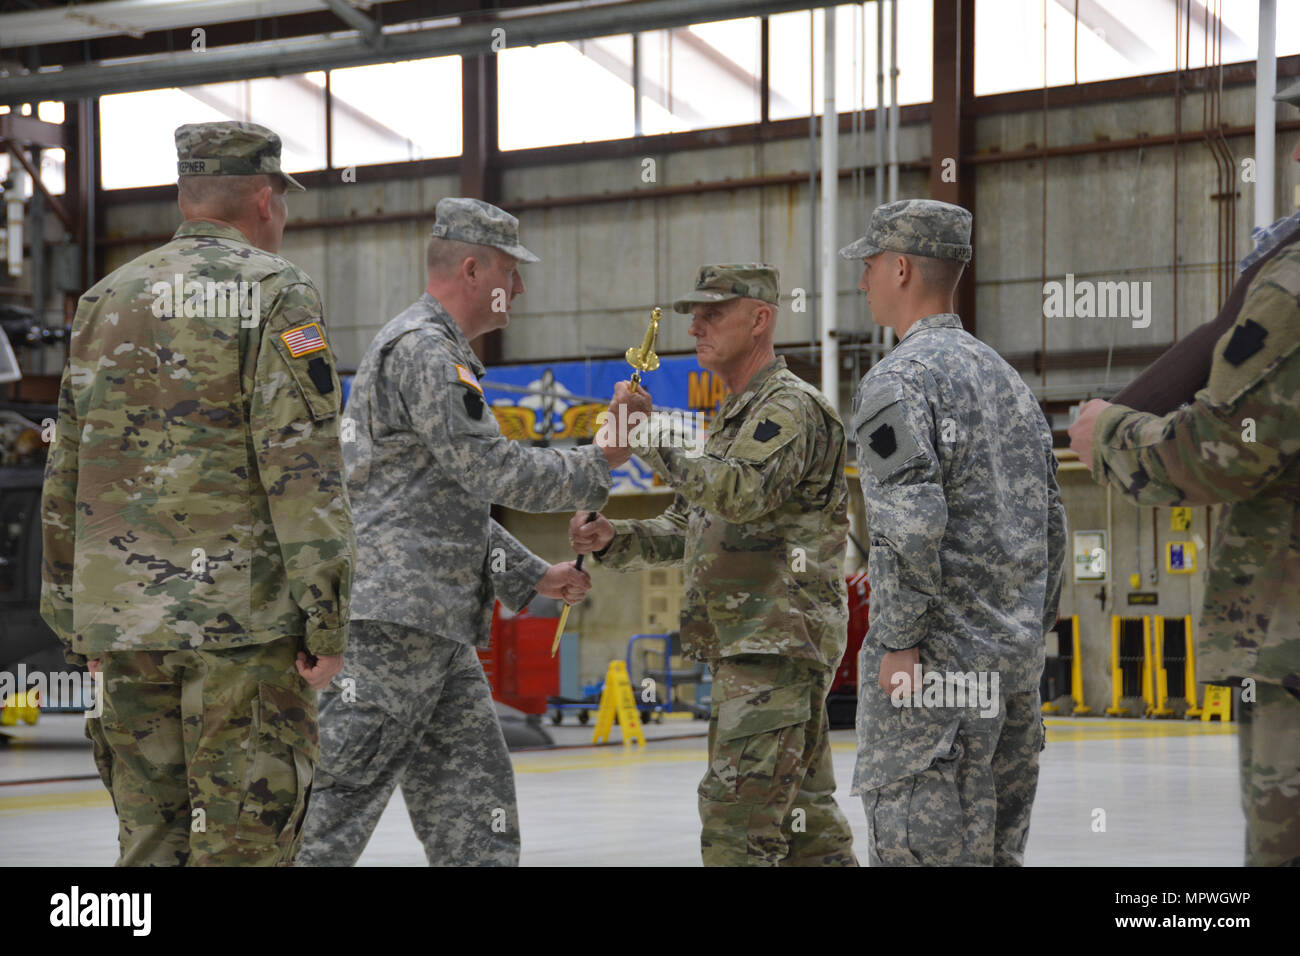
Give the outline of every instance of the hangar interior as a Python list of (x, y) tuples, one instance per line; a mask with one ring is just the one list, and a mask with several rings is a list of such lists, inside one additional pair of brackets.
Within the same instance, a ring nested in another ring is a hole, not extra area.
[[(0, 0), (0, 172), (8, 220), (0, 309), (13, 356), (0, 410), (2, 667), (61, 662), (37, 616), (41, 423), (53, 415), (77, 298), (104, 275), (171, 237), (178, 223), (172, 129), (185, 122), (251, 119), (281, 133), (285, 168), (308, 189), (292, 196), (282, 254), (315, 279), (339, 369), (354, 369), (375, 333), (423, 290), (424, 244), (440, 197), (477, 196), (519, 216), (521, 240), (537, 254), (507, 328), (480, 341), (486, 381), (517, 385), (491, 394), (511, 438), (561, 446), (591, 439), (565, 410), (608, 397), (582, 390), (643, 337), (650, 309), (664, 307), (657, 354), (686, 364), (661, 394), (651, 371), (645, 387), (681, 410), (710, 414), (722, 387), (696, 366), (686, 319), (669, 308), (704, 262), (769, 262), (781, 270), (777, 352), (848, 414), (857, 381), (891, 345), (857, 289), (860, 268), (834, 252), (862, 234), (874, 206), (896, 198), (937, 198), (972, 209), (974, 255), (956, 295), (963, 324), (1023, 374), (1053, 426), (1071, 540), (1059, 635), (1048, 635), (1048, 744), (1027, 863), (1239, 863), (1232, 722), (1192, 720), (1206, 707), (1187, 659), (1212, 542), (1213, 510), (1138, 508), (1099, 486), (1068, 449), (1067, 426), (1082, 401), (1108, 397), (1222, 306), (1257, 227), (1300, 208), (1300, 165), (1286, 159), (1300, 137), (1300, 112), (1273, 104), (1271, 92), (1300, 78), (1300, 5), (1270, 0), (879, 0), (854, 4), (713, 0), (541, 4), (516, 0), (264, 0), (260, 3)], [(687, 704), (708, 704), (705, 682), (679, 687), (677, 714), (650, 715), (648, 748), (516, 752), (527, 863), (692, 863), (694, 786), (704, 749)], [(0, 853), (53, 854), (51, 830), (71, 822), (98, 836), (58, 863), (111, 862), (114, 827), (72, 713), (0, 728), (14, 740), (0, 751)], [(522, 697), (579, 699), (626, 653), (632, 635), (672, 632), (681, 601), (681, 573), (617, 574), (594, 566), (592, 593), (569, 615), (562, 653)], [(548, 561), (568, 558), (568, 516), (496, 511), (503, 525)], [(665, 487), (633, 473), (605, 510), (612, 517), (652, 517), (672, 500)], [(362, 862), (422, 863), (395, 801)], [(592, 727), (543, 702), (529, 727), (556, 745), (588, 744)], [(849, 790), (852, 729), (835, 732), (838, 794), (857, 833), (866, 826)], [(627, 850), (647, 806), (660, 806), (653, 849)], [(854, 537), (868, 539), (859, 484), (850, 479)], [(1109, 835), (1088, 831), (1093, 807), (1114, 807)], [(865, 570), (864, 553), (850, 545), (847, 573)]]

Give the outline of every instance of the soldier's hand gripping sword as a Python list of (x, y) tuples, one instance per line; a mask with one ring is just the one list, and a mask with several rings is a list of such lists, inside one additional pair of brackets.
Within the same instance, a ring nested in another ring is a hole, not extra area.
[[(640, 347), (630, 347), (625, 354), (628, 364), (634, 368), (630, 381), (631, 392), (636, 392), (640, 382), (642, 372), (656, 370), (660, 363), (655, 350), (658, 326), (662, 316), (662, 310), (657, 306), (651, 311), (650, 321), (644, 338)], [(566, 601), (561, 614), (553, 642), (552, 657), (557, 653), (571, 607)], [(576, 569), (581, 569), (585, 555), (578, 555), (575, 564)], [(586, 520), (587, 524), (595, 520), (598, 512), (590, 512)]]

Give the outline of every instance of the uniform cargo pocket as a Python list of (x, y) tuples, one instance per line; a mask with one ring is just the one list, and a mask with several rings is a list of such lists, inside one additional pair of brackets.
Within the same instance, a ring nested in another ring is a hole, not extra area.
[(258, 698), (253, 702), (253, 723), (237, 828), (238, 838), (256, 842), (292, 844), (302, 822), (316, 762), (319, 758), (319, 738), (314, 706), (292, 690), (266, 682), (260, 682)]
[(804, 684), (777, 687), (719, 702), (716, 739), (709, 770), (700, 788), (701, 795), (709, 799), (725, 802), (765, 802), (777, 786), (799, 767), (804, 747), (804, 726), (811, 717), (810, 688)]
[(961, 722), (957, 719), (911, 727), (907, 732), (880, 740), (868, 746), (861, 757), (857, 785), (865, 800), (874, 855), (884, 865), (950, 864), (960, 863), (965, 829), (956, 772), (963, 748), (958, 733)]
[[(111, 796), (113, 791), (112, 784), (112, 754), (103, 730), (100, 718), (86, 718), (85, 722), (85, 736), (92, 742), (94, 762), (104, 784)], [(103, 693), (102, 683), (96, 693)]]

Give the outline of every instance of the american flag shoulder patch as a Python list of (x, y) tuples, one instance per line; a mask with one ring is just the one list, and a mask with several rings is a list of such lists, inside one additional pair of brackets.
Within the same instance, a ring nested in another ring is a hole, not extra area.
[(460, 381), (475, 389), (482, 394), (483, 389), (476, 376), (466, 367), (457, 363), (456, 367)]
[(315, 322), (288, 330), (280, 336), (289, 350), (290, 356), (295, 357), (328, 348), (321, 326)]

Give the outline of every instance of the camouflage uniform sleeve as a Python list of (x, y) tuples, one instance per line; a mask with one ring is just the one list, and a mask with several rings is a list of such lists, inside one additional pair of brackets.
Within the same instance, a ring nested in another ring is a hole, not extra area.
[(714, 454), (693, 454), (683, 449), (638, 443), (636, 429), (630, 439), (633, 450), (685, 500), (734, 524), (745, 524), (773, 511), (788, 500), (809, 466), (808, 457), (815, 445), (814, 431), (821, 426), (820, 409), (796, 392), (777, 393), (751, 411), (724, 458)]
[(871, 635), (881, 646), (895, 651), (918, 645), (926, 633), (920, 620), (939, 593), (941, 580), (939, 549), (947, 524), (948, 514), (940, 466), (932, 441), (932, 422), (922, 383), (905, 381), (899, 373), (889, 372), (868, 377), (856, 397), (851, 427), (857, 438), (857, 452), (870, 536), (868, 572), (872, 595)]
[(489, 567), (495, 594), (504, 606), (514, 611), (518, 611), (531, 601), (535, 593), (535, 586), (551, 565), (533, 553), (495, 520), (490, 520), (489, 539)]
[(70, 363), (63, 371), (60, 388), (58, 417), (54, 439), (49, 451), (45, 471), (42, 500), (42, 522), (43, 550), (41, 567), (42, 583), (40, 609), (41, 616), (63, 643), (65, 659), (71, 664), (84, 665), (87, 658), (71, 651), (74, 634), (73, 583), (75, 555), (75, 519), (80, 431), (72, 389), (72, 371)]
[(599, 563), (617, 570), (641, 570), (652, 567), (673, 566), (683, 564), (689, 511), (689, 506), (679, 493), (667, 510), (655, 518), (642, 520), (616, 520), (611, 522), (616, 535), (605, 551), (594, 556)]
[(1065, 509), (1061, 500), (1057, 478), (1058, 463), (1052, 451), (1051, 435), (1049, 430), (1046, 435), (1046, 454), (1048, 470), (1048, 551), (1047, 578), (1043, 619), (1043, 630), (1044, 636), (1055, 626), (1059, 612), (1059, 604), (1064, 579), (1067, 542), (1067, 522)]
[(1142, 505), (1203, 505), (1251, 499), (1288, 467), (1300, 450), (1300, 355), (1297, 351), (1297, 334), (1300, 330), (1300, 254), (1277, 257), (1255, 277), (1235, 324), (1217, 343), (1209, 381), (1191, 404), (1161, 418), (1116, 404), (1099, 414), (1093, 433), (1093, 472), (1098, 481), (1113, 484), (1129, 498)]
[(606, 502), (613, 479), (603, 452), (593, 444), (567, 450), (531, 447), (504, 437), (480, 389), (467, 383), (451, 356), (439, 348), (423, 348), (418, 334), (402, 337), (384, 364), (384, 373), (392, 377), (411, 428), (419, 435), (449, 477), (474, 500), (488, 501), (526, 512), (550, 512), (580, 509), (597, 510)]
[(337, 655), (345, 651), (355, 548), (352, 514), (346, 492), (339, 434), (340, 386), (329, 347), (294, 356), (283, 337), (288, 331), (323, 320), (319, 295), (309, 283), (300, 282), (283, 289), (272, 302), (262, 332), (249, 417), (259, 479), (265, 491), (293, 599), (303, 611), (306, 649), (316, 655)]

